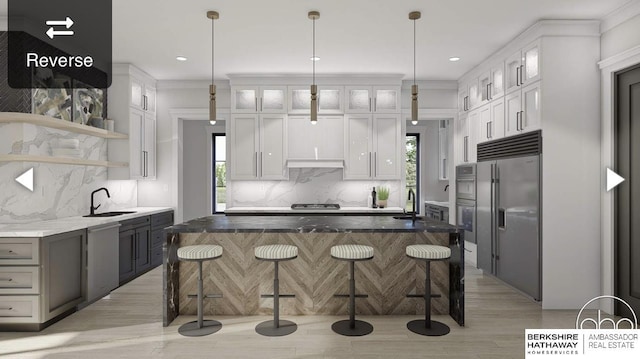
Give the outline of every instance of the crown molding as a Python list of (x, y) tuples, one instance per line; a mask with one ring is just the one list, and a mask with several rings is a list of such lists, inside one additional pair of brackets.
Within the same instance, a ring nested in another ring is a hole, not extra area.
[(616, 67), (620, 69), (625, 67), (634, 65), (640, 57), (640, 45), (620, 53), (603, 60), (598, 63), (600, 69), (603, 70), (614, 67)]
[(640, 15), (640, 0), (631, 0), (631, 1), (617, 9), (611, 12), (602, 18), (600, 30), (601, 33), (604, 33), (610, 30), (634, 17)]
[[(211, 83), (210, 80), (159, 80), (157, 83), (157, 89), (169, 90), (174, 89), (180, 90), (189, 89), (197, 89), (201, 90), (204, 89), (208, 90)], [(229, 80), (216, 80), (214, 83), (218, 89), (229, 89), (230, 85)]]

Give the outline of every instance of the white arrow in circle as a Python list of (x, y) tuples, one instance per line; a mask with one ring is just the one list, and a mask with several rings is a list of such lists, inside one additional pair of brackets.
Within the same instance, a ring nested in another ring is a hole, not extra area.
[(55, 31), (52, 26), (46, 33), (52, 40), (55, 36), (70, 36), (74, 35), (74, 31)]
[(19, 177), (15, 178), (16, 181), (26, 188), (32, 192), (33, 192), (33, 179), (34, 169), (32, 168), (20, 175)]
[(611, 191), (614, 188), (626, 180), (615, 172), (608, 168), (607, 169), (607, 175), (606, 182), (607, 192)]
[(67, 29), (71, 28), (71, 25), (72, 27), (74, 23), (73, 20), (69, 17), (65, 17), (67, 18), (63, 21), (54, 21), (52, 20), (46, 21), (46, 25), (51, 26), (66, 26)]

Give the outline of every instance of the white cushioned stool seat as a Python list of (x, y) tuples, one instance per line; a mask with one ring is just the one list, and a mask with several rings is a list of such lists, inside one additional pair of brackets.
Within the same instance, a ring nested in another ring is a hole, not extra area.
[(339, 245), (331, 247), (331, 255), (335, 258), (349, 260), (369, 259), (374, 257), (374, 251), (373, 247), (362, 245), (348, 244), (350, 245)]
[(292, 259), (298, 256), (298, 247), (291, 245), (276, 244), (274, 245), (270, 245), (260, 246), (255, 248), (255, 257), (260, 259), (273, 260), (277, 260)]
[(446, 259), (451, 256), (451, 252), (450, 248), (442, 246), (436, 245), (411, 245), (406, 247), (406, 254), (413, 258), (429, 260)]
[(178, 248), (177, 254), (179, 259), (190, 260), (203, 260), (212, 259), (221, 256), (223, 252), (223, 248), (218, 245), (192, 245)]

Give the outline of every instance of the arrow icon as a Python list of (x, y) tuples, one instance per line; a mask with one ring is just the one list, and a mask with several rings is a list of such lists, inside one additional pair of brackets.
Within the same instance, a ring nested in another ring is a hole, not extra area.
[(17, 182), (32, 192), (33, 192), (33, 176), (34, 172), (33, 167), (25, 172), (15, 179)]
[(606, 187), (607, 192), (611, 191), (614, 188), (626, 180), (615, 172), (608, 168), (607, 167), (606, 183), (607, 181)]
[(52, 27), (45, 33), (52, 39), (56, 36), (70, 36), (74, 35), (74, 31), (55, 31), (53, 27)]
[(51, 26), (66, 26), (67, 29), (71, 28), (71, 25), (72, 27), (74, 23), (73, 20), (69, 17), (65, 17), (67, 18), (63, 21), (54, 21), (52, 20), (46, 21), (46, 25)]

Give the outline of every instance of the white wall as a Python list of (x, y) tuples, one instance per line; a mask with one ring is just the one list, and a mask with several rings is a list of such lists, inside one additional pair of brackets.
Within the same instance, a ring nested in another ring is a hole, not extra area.
[(640, 15), (636, 15), (623, 23), (616, 26), (602, 34), (601, 41), (601, 58), (605, 59), (637, 46), (640, 46)]
[[(599, 59), (599, 39), (595, 37), (543, 37), (542, 42), (542, 85), (541, 94), (543, 147), (542, 186), (542, 256), (543, 309), (576, 309), (600, 294), (600, 195), (602, 188), (600, 181), (600, 133), (599, 74), (595, 65)], [(561, 56), (565, 61), (557, 61)]]

